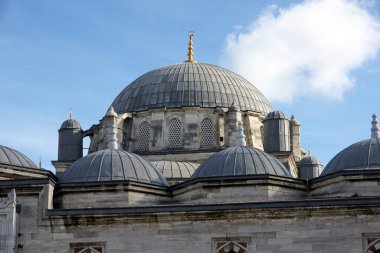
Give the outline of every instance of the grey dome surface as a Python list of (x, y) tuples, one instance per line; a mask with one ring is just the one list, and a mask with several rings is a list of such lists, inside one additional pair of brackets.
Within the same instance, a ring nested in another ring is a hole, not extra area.
[(120, 150), (110, 149), (105, 149), (90, 154), (76, 161), (65, 171), (60, 180), (60, 182), (66, 183), (69, 182), (85, 182), (108, 181), (125, 180), (142, 182), (151, 184), (168, 186), (169, 185), (167, 181), (159, 171), (149, 162), (140, 156)]
[(300, 163), (301, 168), (302, 166), (315, 165), (321, 165), (320, 161), (314, 156), (307, 156), (303, 158), (302, 159)]
[(199, 164), (195, 163), (188, 162), (168, 161), (156, 161), (152, 162), (157, 168), (165, 177), (166, 178), (190, 178), (194, 172), (199, 166)]
[(117, 113), (147, 110), (153, 108), (176, 108), (190, 106), (196, 106), (209, 108), (220, 107), (227, 108), (233, 104), (239, 107), (242, 111), (248, 110), (258, 112), (265, 116), (269, 112), (273, 110), (269, 102), (258, 89), (244, 78), (233, 72), (223, 68), (208, 64), (184, 62), (179, 64), (170, 65), (153, 70), (143, 75), (124, 88), (121, 93), (117, 96), (112, 105)]
[(283, 112), (279, 111), (273, 111), (269, 113), (268, 113), (265, 119), (265, 120), (276, 119), (287, 119), (286, 115)]
[(20, 152), (11, 148), (1, 145), (0, 146), (0, 164), (22, 167), (31, 168), (37, 169), (37, 166), (30, 159)]
[(364, 140), (351, 145), (343, 150), (334, 157), (326, 166), (321, 175), (322, 176), (341, 171), (346, 170), (361, 170), (380, 169), (380, 138), (372, 138), (370, 139)]
[(81, 126), (77, 120), (73, 119), (67, 119), (69, 120), (65, 120), (61, 125), (60, 129), (71, 128), (77, 129), (81, 129)]
[(288, 170), (274, 157), (258, 149), (244, 146), (245, 147), (232, 147), (221, 151), (213, 155), (203, 162), (197, 170), (193, 174), (192, 178), (207, 177), (236, 176), (237, 175), (250, 175), (269, 174), (283, 176), (292, 177)]

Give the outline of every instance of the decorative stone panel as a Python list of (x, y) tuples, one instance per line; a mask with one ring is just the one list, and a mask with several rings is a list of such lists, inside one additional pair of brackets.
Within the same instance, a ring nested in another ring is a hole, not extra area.
[(70, 246), (70, 253), (105, 253), (105, 244), (104, 242), (100, 242), (96, 243), (97, 242), (94, 242), (90, 243), (71, 243)]
[(219, 253), (247, 253), (250, 251), (248, 250), (249, 244), (249, 238), (222, 238), (218, 239), (213, 239), (214, 243), (213, 244), (214, 248), (212, 252)]
[(378, 234), (364, 234), (363, 237), (364, 253), (380, 253), (380, 233)]

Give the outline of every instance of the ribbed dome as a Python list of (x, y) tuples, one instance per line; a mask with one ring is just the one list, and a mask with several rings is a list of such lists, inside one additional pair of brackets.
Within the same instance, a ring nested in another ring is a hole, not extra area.
[(166, 178), (190, 178), (194, 172), (199, 166), (199, 164), (188, 162), (168, 161), (155, 161), (153, 162), (152, 162), (157, 168), (165, 177)]
[(60, 129), (70, 128), (81, 129), (81, 126), (77, 120), (73, 119), (67, 119), (69, 120), (65, 120), (61, 125)]
[(346, 148), (335, 156), (326, 166), (321, 175), (321, 176), (344, 170), (361, 170), (380, 169), (380, 138), (372, 138), (370, 139), (364, 140), (356, 143)]
[(239, 107), (242, 111), (248, 110), (258, 112), (265, 116), (269, 112), (273, 110), (267, 99), (263, 95), (257, 88), (242, 77), (235, 73), (226, 69), (208, 64), (183, 62), (183, 63), (166, 66), (158, 69), (153, 70), (141, 76), (130, 84), (117, 96), (112, 105), (117, 113), (121, 113), (135, 111), (142, 111), (154, 108), (174, 108), (190, 106), (196, 106), (209, 108), (220, 107), (227, 108), (233, 104)]
[(307, 156), (303, 158), (302, 159), (300, 163), (300, 166), (317, 165), (321, 165), (320, 161), (314, 156)]
[(92, 153), (76, 161), (65, 171), (60, 180), (62, 182), (88, 182), (105, 181), (128, 180), (167, 186), (169, 185), (166, 179), (162, 175), (150, 162), (139, 156), (125, 151), (110, 149), (106, 149)]
[(269, 113), (268, 113), (265, 119), (265, 120), (276, 119), (287, 119), (286, 115), (283, 112), (279, 111), (273, 111)]
[(232, 147), (221, 151), (213, 155), (201, 164), (199, 168), (193, 174), (192, 178), (207, 177), (233, 176), (238, 175), (248, 175), (269, 174), (283, 176), (292, 177), (286, 168), (274, 157), (258, 149), (249, 147)]
[(36, 169), (37, 167), (30, 159), (20, 152), (11, 148), (4, 146), (0, 145), (0, 164), (3, 164), (8, 165), (21, 167), (32, 168)]

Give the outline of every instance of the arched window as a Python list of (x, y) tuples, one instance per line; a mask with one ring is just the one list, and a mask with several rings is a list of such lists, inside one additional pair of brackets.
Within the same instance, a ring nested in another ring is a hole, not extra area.
[(143, 121), (145, 122), (142, 122), (139, 128), (138, 139), (138, 146), (137, 144), (138, 151), (148, 151), (149, 149), (150, 131), (150, 125), (147, 121)]
[(200, 148), (205, 148), (203, 149), (209, 148), (213, 148), (216, 146), (215, 143), (215, 138), (216, 140), (215, 133), (215, 129), (214, 125), (211, 120), (212, 119), (206, 118), (204, 119), (203, 119), (201, 123), (200, 136)]
[(168, 148), (181, 148), (182, 146), (182, 124), (180, 120), (176, 118), (170, 120), (169, 125), (168, 145)]

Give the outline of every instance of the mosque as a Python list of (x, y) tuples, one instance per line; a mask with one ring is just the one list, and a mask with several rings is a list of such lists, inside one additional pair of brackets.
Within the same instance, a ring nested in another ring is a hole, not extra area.
[[(123, 252), (176, 253), (180, 252), (225, 253), (282, 252), (286, 253), (315, 252), (351, 252), (380, 253), (380, 131), (376, 114), (372, 116), (370, 138), (353, 144), (340, 152), (323, 168), (319, 160), (301, 147), (301, 126), (295, 116), (287, 117), (283, 112), (276, 110), (255, 86), (234, 72), (217, 66), (196, 62), (193, 58), (193, 34), (189, 33), (188, 59), (184, 62), (170, 65), (147, 72), (125, 87), (115, 99), (100, 122), (84, 130), (78, 121), (71, 116), (63, 122), (58, 131), (58, 159), (52, 162), (56, 169), (56, 174), (37, 166), (25, 155), (14, 149), (0, 145), (0, 253), (55, 252), (66, 253), (116, 253)], [(83, 140), (86, 136), (90, 138), (89, 153), (83, 157)]]

